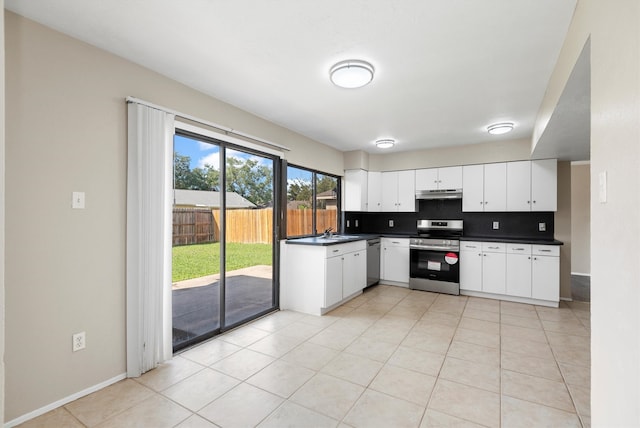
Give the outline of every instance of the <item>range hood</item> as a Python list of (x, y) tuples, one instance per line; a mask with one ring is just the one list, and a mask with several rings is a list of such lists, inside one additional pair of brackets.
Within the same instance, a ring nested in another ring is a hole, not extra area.
[(420, 190), (416, 191), (416, 199), (421, 200), (448, 199), (462, 199), (462, 189), (447, 189), (445, 190)]

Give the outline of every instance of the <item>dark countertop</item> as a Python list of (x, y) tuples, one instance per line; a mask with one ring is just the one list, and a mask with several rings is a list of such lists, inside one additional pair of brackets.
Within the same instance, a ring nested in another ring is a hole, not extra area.
[(510, 238), (498, 237), (466, 236), (460, 237), (460, 241), (472, 241), (493, 242), (516, 243), (524, 244), (547, 245), (555, 245), (559, 246), (565, 244), (561, 241), (557, 240), (540, 239), (530, 238)]
[(303, 245), (327, 246), (362, 240), (366, 240), (380, 238), (384, 237), (389, 238), (410, 238), (416, 235), (402, 234), (338, 234), (331, 238), (325, 238), (322, 236), (286, 239), (286, 244)]
[(354, 235), (338, 234), (330, 238), (326, 238), (322, 236), (287, 239), (286, 244), (304, 245), (325, 246), (334, 245), (357, 241), (370, 239), (379, 237), (379, 235), (372, 235), (366, 234)]

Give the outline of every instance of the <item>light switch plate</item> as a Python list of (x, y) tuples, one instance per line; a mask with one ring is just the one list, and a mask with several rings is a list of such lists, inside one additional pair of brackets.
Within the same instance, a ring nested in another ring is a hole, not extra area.
[(599, 173), (599, 202), (602, 203), (606, 203), (607, 201), (607, 171), (603, 171)]
[(492, 226), (494, 230), (498, 230), (499, 228), (499, 222), (497, 221), (493, 221), (493, 222)]
[(546, 230), (546, 223), (544, 222), (540, 222), (538, 226), (539, 227), (539, 231), (541, 232), (545, 232)]
[(85, 193), (83, 192), (73, 192), (72, 195), (72, 208), (75, 209), (84, 209), (85, 207)]

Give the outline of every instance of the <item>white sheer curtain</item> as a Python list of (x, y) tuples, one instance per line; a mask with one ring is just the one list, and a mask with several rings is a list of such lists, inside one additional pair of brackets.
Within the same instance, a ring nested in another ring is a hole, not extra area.
[(138, 103), (128, 102), (128, 167), (127, 190), (127, 258), (126, 281), (127, 331), (127, 376), (136, 377), (172, 357), (171, 266), (172, 191), (174, 115)]

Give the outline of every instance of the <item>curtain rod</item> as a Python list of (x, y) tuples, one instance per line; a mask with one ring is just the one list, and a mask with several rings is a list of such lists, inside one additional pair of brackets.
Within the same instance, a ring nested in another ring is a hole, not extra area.
[(285, 146), (280, 145), (246, 133), (221, 125), (183, 113), (133, 97), (129, 96), (125, 98), (127, 103), (135, 103), (144, 105), (148, 107), (174, 114), (176, 116), (193, 122), (202, 124), (220, 130), (228, 135), (235, 136), (247, 139), (284, 151), (290, 151), (291, 149)]

